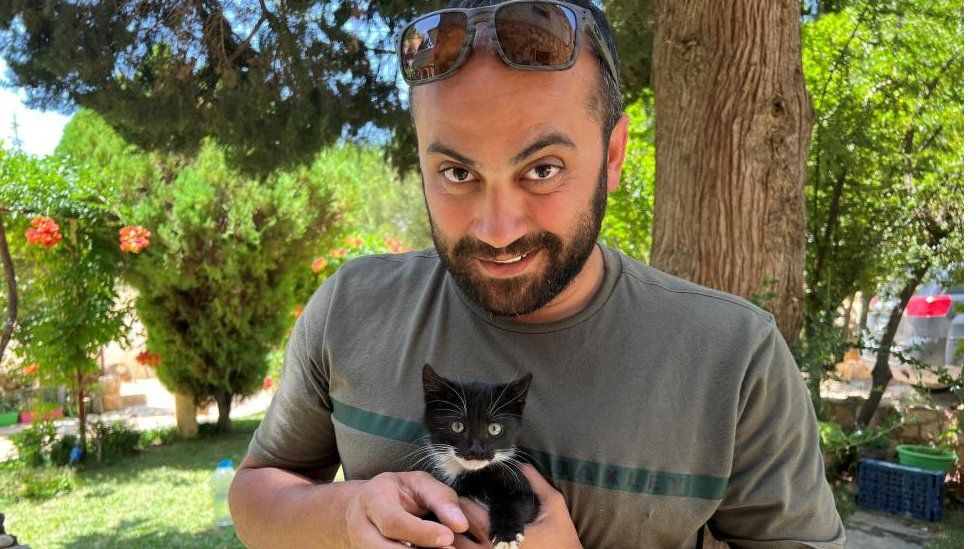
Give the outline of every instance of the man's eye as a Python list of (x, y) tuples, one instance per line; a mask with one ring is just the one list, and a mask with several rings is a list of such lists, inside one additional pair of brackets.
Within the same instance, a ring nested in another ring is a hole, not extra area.
[(540, 164), (530, 169), (526, 176), (528, 179), (537, 180), (543, 180), (550, 179), (561, 172), (562, 168), (561, 166), (550, 164)]
[(469, 171), (460, 167), (450, 167), (441, 171), (441, 174), (449, 181), (453, 183), (467, 183), (473, 180)]

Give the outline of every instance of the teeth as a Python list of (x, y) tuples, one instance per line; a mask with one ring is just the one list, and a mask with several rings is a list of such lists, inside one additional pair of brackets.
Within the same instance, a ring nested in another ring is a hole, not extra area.
[(493, 260), (493, 262), (501, 264), (509, 264), (514, 263), (523, 259), (528, 254), (524, 255), (518, 256), (508, 260)]

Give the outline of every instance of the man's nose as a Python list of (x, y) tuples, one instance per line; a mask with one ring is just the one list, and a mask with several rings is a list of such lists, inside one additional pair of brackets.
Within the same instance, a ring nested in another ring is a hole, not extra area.
[(516, 189), (490, 185), (483, 195), (475, 225), (475, 237), (484, 242), (498, 249), (504, 248), (526, 234), (526, 205), (524, 199)]

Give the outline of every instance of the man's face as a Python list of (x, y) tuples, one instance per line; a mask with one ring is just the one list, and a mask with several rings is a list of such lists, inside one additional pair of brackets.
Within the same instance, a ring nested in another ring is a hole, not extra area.
[(507, 316), (524, 315), (543, 307), (570, 285), (593, 252), (606, 206), (607, 191), (616, 189), (626, 142), (626, 116), (618, 123), (605, 156), (601, 136), (600, 112), (593, 102), (598, 77), (597, 60), (584, 50), (571, 70), (552, 72), (537, 72), (514, 69), (504, 64), (488, 46), (480, 42), (460, 71), (449, 79), (415, 88), (413, 100), (424, 189), (435, 246), (450, 273), (469, 296), (493, 313)]

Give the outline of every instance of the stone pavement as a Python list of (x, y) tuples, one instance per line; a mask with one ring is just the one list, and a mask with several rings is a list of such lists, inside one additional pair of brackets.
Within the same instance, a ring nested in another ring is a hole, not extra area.
[(851, 549), (912, 549), (925, 547), (934, 535), (928, 528), (912, 526), (905, 524), (896, 517), (878, 513), (859, 510), (845, 520), (847, 537), (846, 548)]
[[(142, 430), (175, 426), (175, 399), (156, 378), (132, 380), (121, 384), (120, 392), (123, 397), (130, 395), (145, 395), (145, 405), (132, 406), (101, 414), (89, 414), (88, 419), (90, 423), (100, 418), (105, 421), (127, 420), (134, 429)], [(246, 416), (266, 410), (274, 393), (270, 391), (261, 391), (241, 402), (235, 402), (231, 409), (231, 418)], [(10, 457), (16, 452), (10, 436), (24, 429), (29, 425), (18, 424), (0, 428), (0, 461)], [(75, 417), (55, 420), (60, 433), (77, 434), (78, 422)], [(218, 416), (216, 404), (209, 406), (207, 414), (197, 415), (198, 422), (216, 422)]]

